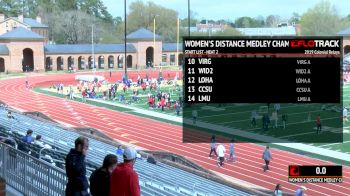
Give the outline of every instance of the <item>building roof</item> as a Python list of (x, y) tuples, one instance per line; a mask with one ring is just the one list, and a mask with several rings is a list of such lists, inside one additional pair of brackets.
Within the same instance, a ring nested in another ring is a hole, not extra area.
[(339, 35), (350, 35), (350, 27), (347, 28), (337, 33)]
[[(153, 40), (154, 38), (154, 33), (144, 28), (140, 28), (140, 29), (129, 34), (128, 34), (126, 38), (129, 40)], [(156, 40), (160, 40), (162, 36), (155, 34), (155, 38)]]
[(3, 21), (1, 22), (4, 22), (8, 20), (12, 20), (10, 19), (17, 21), (17, 22), (22, 24), (28, 27), (41, 28), (48, 28), (48, 26), (44, 24), (40, 23), (34, 19), (30, 18), (23, 18), (23, 22), (21, 21), (16, 17), (10, 17), (8, 18), (7, 18)]
[(6, 45), (4, 44), (0, 44), (0, 55), (8, 55), (9, 53), (9, 51)]
[[(177, 50), (177, 43), (163, 43), (162, 46), (162, 51), (165, 52), (176, 52)], [(182, 43), (179, 43), (178, 46), (178, 51), (181, 52), (182, 52)]]
[[(44, 47), (46, 55), (47, 54), (91, 54), (92, 52), (92, 45), (90, 44), (64, 44), (54, 45), (46, 44)], [(123, 53), (124, 51), (124, 44), (94, 44), (94, 53)], [(135, 53), (136, 51), (135, 47), (131, 44), (127, 44), (127, 52), (131, 53)]]
[(8, 32), (1, 35), (0, 34), (0, 39), (15, 40), (42, 40), (45, 38), (34, 32), (29, 30), (22, 27), (18, 27), (14, 29), (13, 30)]
[(31, 27), (40, 28), (47, 28), (48, 26), (44, 24), (40, 23), (34, 19), (30, 18), (25, 18), (24, 17), (23, 22)]
[(296, 35), (296, 31), (295, 27), (291, 26), (288, 26), (286, 27), (265, 28), (235, 28), (239, 31), (244, 35), (247, 36), (292, 36)]

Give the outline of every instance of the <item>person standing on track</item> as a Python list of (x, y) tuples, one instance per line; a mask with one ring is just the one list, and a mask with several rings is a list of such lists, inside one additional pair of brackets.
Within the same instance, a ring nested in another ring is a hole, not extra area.
[(162, 96), (160, 102), (160, 104), (162, 112), (164, 112), (165, 102), (165, 98), (166, 97)]
[(71, 85), (69, 88), (69, 98), (72, 100), (74, 100), (74, 93), (73, 88)]
[(218, 164), (219, 167), (222, 167), (224, 165), (225, 155), (226, 150), (224, 146), (225, 145), (219, 144), (217, 148), (217, 152), (218, 156), (219, 159), (217, 164)]
[(198, 115), (197, 110), (193, 110), (192, 112), (193, 124), (196, 124), (196, 122)]
[(25, 82), (26, 89), (29, 89), (29, 83), (27, 79)]
[(269, 146), (266, 146), (266, 148), (263, 153), (262, 158), (264, 159), (265, 163), (264, 172), (267, 170), (269, 170), (269, 165), (270, 161), (272, 158), (271, 151), (270, 153)]
[(277, 113), (278, 115), (280, 111), (280, 106), (281, 108), (280, 104), (276, 103), (278, 104), (274, 104), (274, 108)]
[(274, 122), (273, 128), (278, 128), (278, 118), (277, 111), (273, 111), (275, 112), (272, 112), (271, 120), (275, 121)]
[(252, 127), (256, 127), (256, 121), (257, 115), (256, 111), (252, 111), (251, 116), (251, 125)]
[(317, 134), (321, 133), (322, 129), (321, 118), (319, 113), (317, 117), (316, 118), (316, 122), (315, 120), (316, 124)]
[(307, 122), (311, 122), (311, 113), (309, 111), (307, 118)]
[(216, 138), (214, 134), (211, 138), (210, 149), (209, 157), (207, 158), (211, 159), (211, 156), (213, 152), (215, 153), (216, 157), (218, 156), (216, 152)]
[(234, 146), (235, 139), (232, 139), (229, 147), (230, 153), (229, 159), (228, 160), (235, 162), (236, 161), (235, 154), (235, 144)]
[(282, 114), (282, 117), (283, 129), (287, 128), (286, 127), (287, 117), (288, 119), (287, 114)]
[(82, 102), (85, 103), (86, 103), (87, 91), (85, 88), (82, 92)]
[(177, 100), (175, 106), (177, 116), (179, 116), (180, 110), (180, 104)]
[(265, 114), (264, 114), (262, 118), (263, 124), (263, 129), (264, 131), (268, 131), (268, 127), (270, 122), (270, 119), (268, 113), (267, 113)]

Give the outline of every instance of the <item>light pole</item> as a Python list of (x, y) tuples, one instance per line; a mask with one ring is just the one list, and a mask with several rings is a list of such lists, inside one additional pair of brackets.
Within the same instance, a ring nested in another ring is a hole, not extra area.
[(188, 0), (188, 34), (190, 37), (190, 0)]
[(126, 81), (128, 79), (127, 72), (127, 57), (126, 59), (127, 51), (126, 53), (127, 49), (127, 41), (126, 36), (127, 38), (126, 19), (126, 0), (124, 0), (124, 29), (125, 27), (124, 32), (124, 63), (125, 61), (124, 66), (124, 77)]
[(154, 16), (153, 21), (153, 33), (154, 31), (153, 40), (153, 62), (152, 62), (154, 66), (155, 56), (155, 25), (156, 27), (155, 22), (156, 21), (155, 18), (157, 16)]
[(155, 63), (155, 56), (156, 52), (155, 54), (156, 46), (155, 42), (156, 40), (156, 31), (155, 33), (156, 25), (156, 17), (159, 16), (158, 14), (154, 16), (153, 21), (153, 62), (152, 62), (154, 67)]
[(176, 51), (177, 65), (179, 65), (179, 30), (180, 20), (178, 17), (177, 22), (177, 36)]
[(96, 71), (95, 65), (95, 61), (94, 46), (94, 24), (92, 24), (92, 32), (91, 36), (92, 34), (91, 40), (92, 38), (92, 63), (91, 61), (93, 68), (92, 66), (93, 70), (94, 76)]

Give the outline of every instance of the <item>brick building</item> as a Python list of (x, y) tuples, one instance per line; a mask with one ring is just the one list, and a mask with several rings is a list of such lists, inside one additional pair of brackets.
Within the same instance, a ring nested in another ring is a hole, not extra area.
[(21, 17), (5, 19), (3, 15), (0, 15), (0, 72), (16, 72), (37, 71), (76, 70), (83, 70), (96, 68), (97, 70), (122, 69), (125, 65), (129, 68), (143, 68), (147, 66), (162, 65), (177, 65), (181, 64), (182, 53), (181, 55), (182, 45), (174, 43), (163, 43), (161, 36), (155, 34), (155, 42), (153, 32), (143, 28), (140, 29), (127, 35), (126, 61), (124, 61), (124, 44), (77, 44), (73, 45), (63, 44), (52, 45), (47, 43), (48, 37), (47, 26), (41, 23), (40, 18), (34, 19), (23, 18), (23, 24)]
[(19, 15), (18, 17), (13, 17), (5, 18), (5, 14), (0, 14), (0, 35), (11, 31), (15, 29), (16, 28), (21, 27), (27, 29), (36, 33), (44, 37), (46, 42), (48, 41), (48, 26), (44, 24), (42, 24), (41, 17), (37, 15), (36, 19), (28, 18), (23, 17), (23, 15)]

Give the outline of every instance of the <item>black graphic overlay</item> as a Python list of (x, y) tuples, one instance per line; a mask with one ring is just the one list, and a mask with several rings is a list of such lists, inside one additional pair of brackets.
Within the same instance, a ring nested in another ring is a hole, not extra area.
[(342, 166), (331, 165), (315, 166), (309, 166), (311, 165), (306, 166), (290, 165), (289, 168), (289, 174), (288, 181), (294, 183), (310, 183), (308, 182), (317, 183), (337, 183), (342, 182)]
[[(261, 38), (239, 39), (199, 39), (190, 38), (184, 39), (185, 75), (185, 98), (186, 103), (295, 103), (340, 103), (340, 75), (341, 55), (342, 51), (340, 38), (295, 38), (265, 39)], [(231, 88), (235, 91), (234, 96), (227, 96), (227, 88)], [(324, 92), (328, 92), (331, 96), (324, 96)], [(278, 86), (282, 86), (282, 88), (275, 89)]]
[(184, 67), (184, 84), (183, 141), (187, 143), (200, 142), (209, 142), (212, 135), (220, 135), (221, 142), (230, 142), (233, 138), (243, 142), (264, 142), (269, 143), (280, 142), (325, 143), (342, 142), (343, 138), (341, 117), (342, 113), (341, 88), (342, 37), (214, 37), (185, 37), (183, 41)]

